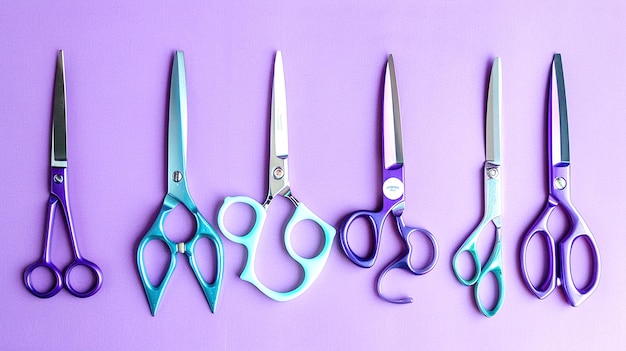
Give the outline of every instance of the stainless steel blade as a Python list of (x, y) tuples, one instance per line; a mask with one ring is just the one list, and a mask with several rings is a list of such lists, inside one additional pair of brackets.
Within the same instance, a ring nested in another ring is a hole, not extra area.
[(569, 141), (568, 122), (567, 107), (562, 63), (560, 54), (555, 54), (553, 59), (551, 79), (550, 98), (550, 108), (551, 138), (551, 161), (553, 165), (566, 165), (570, 163), (570, 154)]
[(64, 54), (61, 49), (58, 53), (56, 66), (53, 103), (53, 120), (51, 134), (51, 167), (67, 167), (67, 129), (66, 94), (66, 86), (64, 62)]
[(401, 121), (398, 94), (393, 56), (389, 54), (385, 75), (383, 102), (383, 158), (385, 169), (393, 169), (403, 166), (403, 151), (402, 138)]
[(502, 93), (501, 86), (501, 61), (499, 57), (496, 57), (492, 65), (488, 92), (486, 118), (486, 160), (495, 165), (501, 165), (501, 160), (501, 102)]
[(187, 122), (188, 118), (187, 105), (187, 96), (184, 57), (182, 50), (175, 53), (172, 67), (169, 104), (168, 149), (168, 172), (170, 179), (169, 183), (173, 182), (177, 183), (183, 180), (185, 172), (187, 148)]

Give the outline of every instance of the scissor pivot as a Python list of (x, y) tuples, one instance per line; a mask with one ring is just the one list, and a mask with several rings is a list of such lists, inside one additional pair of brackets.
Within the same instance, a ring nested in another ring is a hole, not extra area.
[(63, 182), (63, 175), (59, 174), (55, 174), (53, 177), (53, 179), (55, 183), (59, 183), (59, 184)]
[(178, 182), (182, 181), (182, 172), (178, 171), (174, 171), (172, 174), (172, 178), (174, 182), (178, 183)]
[(487, 176), (491, 179), (497, 178), (499, 173), (497, 168), (493, 167), (495, 168), (488, 168), (487, 171)]
[(561, 177), (558, 177), (554, 179), (554, 187), (559, 190), (562, 190), (567, 186), (567, 182), (565, 178)]
[(274, 178), (274, 179), (279, 180), (283, 178), (285, 173), (283, 169), (281, 167), (275, 167), (272, 173)]

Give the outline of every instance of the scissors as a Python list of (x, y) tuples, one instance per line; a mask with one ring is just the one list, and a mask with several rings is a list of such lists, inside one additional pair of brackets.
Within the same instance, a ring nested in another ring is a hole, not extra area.
[[(382, 208), (376, 212), (361, 210), (350, 214), (342, 224), (340, 231), (340, 239), (343, 250), (349, 259), (358, 266), (368, 269), (374, 265), (379, 251), (380, 241), (383, 225), (391, 213), (395, 219), (398, 233), (404, 245), (404, 249), (379, 275), (377, 285), (378, 294), (383, 300), (399, 304), (410, 303), (414, 300), (410, 296), (397, 299), (384, 296), (382, 289), (382, 281), (385, 275), (392, 269), (399, 268), (407, 270), (415, 275), (422, 275), (433, 269), (438, 259), (438, 245), (433, 235), (425, 229), (406, 226), (402, 217), (405, 208), (404, 197), (404, 165), (400, 111), (393, 56), (389, 55), (385, 70), (383, 104), (382, 143), (382, 167), (383, 180), (382, 189), (383, 201)], [(368, 220), (373, 238), (374, 245), (365, 257), (360, 256), (351, 249), (349, 242), (349, 229), (351, 225), (358, 218), (364, 218)], [(410, 236), (416, 233), (423, 235), (430, 241), (432, 252), (431, 259), (424, 267), (416, 268), (411, 264), (412, 247), (409, 241)]]
[[(228, 239), (245, 247), (247, 252), (247, 260), (240, 275), (241, 279), (254, 285), (267, 296), (276, 301), (286, 301), (294, 299), (307, 290), (318, 277), (328, 258), (336, 232), (335, 228), (325, 222), (295, 198), (291, 192), (288, 174), (288, 147), (286, 94), (282, 55), (279, 50), (275, 55), (272, 95), (270, 125), (269, 167), (268, 172), (269, 181), (267, 198), (262, 204), (247, 196), (226, 197), (219, 211), (217, 219), (219, 229)], [(260, 281), (256, 273), (254, 266), (259, 240), (267, 215), (267, 209), (274, 198), (279, 195), (290, 200), (295, 207), (294, 212), (284, 230), (284, 244), (288, 253), (303, 269), (303, 279), (298, 286), (289, 291), (281, 292), (272, 290)], [(293, 228), (299, 223), (307, 220), (316, 223), (322, 229), (325, 239), (323, 248), (316, 256), (309, 258), (300, 256), (293, 248), (291, 241)], [(252, 208), (255, 214), (255, 221), (249, 232), (240, 236), (234, 234), (226, 228), (224, 221), (225, 214), (229, 207), (237, 203), (246, 204)]]
[[(64, 287), (75, 296), (83, 298), (91, 296), (98, 292), (102, 284), (102, 271), (96, 264), (82, 257), (79, 251), (69, 204), (69, 194), (67, 182), (67, 135), (66, 92), (64, 58), (64, 51), (58, 51), (55, 76), (53, 112), (52, 117), (51, 150), (50, 189), (47, 216), (47, 226), (45, 231), (43, 253), (41, 258), (27, 267), (24, 273), (24, 282), (29, 291), (39, 298), (48, 298), (57, 294)], [(66, 267), (64, 273), (52, 262), (50, 254), (54, 220), (57, 206), (61, 207), (69, 235), (73, 251), (74, 260)], [(71, 272), (78, 266), (86, 267), (92, 274), (94, 279), (90, 287), (86, 290), (78, 289), (71, 284)], [(46, 269), (53, 273), (55, 281), (49, 290), (39, 290), (33, 283), (33, 272), (39, 268)]]
[[(522, 273), (527, 286), (539, 299), (543, 299), (551, 293), (557, 285), (561, 285), (569, 302), (573, 306), (578, 306), (588, 298), (598, 286), (601, 267), (598, 247), (594, 237), (580, 214), (572, 204), (570, 196), (570, 152), (569, 143), (568, 120), (561, 54), (555, 54), (552, 63), (548, 115), (548, 186), (549, 192), (545, 208), (523, 238), (520, 254)], [(586, 286), (579, 289), (574, 283), (571, 268), (573, 242), (579, 239), (585, 239), (593, 254), (593, 270), (591, 274), (591, 280)], [(548, 255), (548, 271), (543, 281), (537, 285), (532, 282), (528, 274), (527, 267), (526, 252), (530, 241), (536, 234), (543, 237), (547, 245)], [(557, 250), (554, 237), (549, 230), (548, 221), (552, 212), (557, 206), (561, 206), (569, 220), (570, 226), (566, 235), (560, 242)]]
[[(458, 280), (466, 286), (474, 285), (474, 297), (478, 308), (486, 317), (492, 317), (498, 312), (502, 305), (505, 293), (503, 279), (501, 233), (502, 225), (501, 216), (502, 210), (501, 159), (500, 155), (501, 135), (501, 63), (500, 58), (496, 57), (492, 65), (488, 93), (486, 119), (486, 158), (483, 169), (484, 191), (484, 215), (481, 221), (457, 251), (452, 260), (453, 270)], [(490, 273), (494, 275), (498, 286), (498, 296), (494, 308), (488, 309), (481, 301), (479, 292), (481, 281)], [(494, 246), (491, 253), (484, 266), (481, 265), (477, 248), (479, 237), (490, 223), (495, 226), (496, 234)], [(463, 253), (468, 253), (472, 256), (475, 267), (474, 275), (468, 279), (463, 278), (460, 272), (458, 260)]]
[[(137, 251), (137, 263), (140, 275), (150, 307), (152, 315), (156, 314), (165, 289), (176, 266), (178, 253), (185, 254), (194, 273), (202, 289), (211, 310), (214, 314), (221, 286), (224, 267), (223, 262), (224, 258), (223, 247), (221, 240), (216, 232), (202, 215), (193, 201), (188, 189), (186, 172), (187, 114), (187, 97), (184, 58), (182, 51), (177, 51), (174, 56), (171, 77), (169, 108), (168, 147), (168, 171), (167, 180), (168, 188), (161, 208), (154, 223), (139, 243)], [(179, 204), (183, 204), (195, 218), (197, 226), (194, 236), (187, 242), (175, 243), (169, 239), (164, 231), (164, 222), (169, 213)], [(161, 240), (166, 244), (171, 253), (169, 266), (165, 275), (157, 287), (150, 282), (146, 269), (144, 254), (146, 246), (151, 240)], [(201, 238), (207, 238), (212, 241), (215, 251), (216, 265), (214, 282), (208, 282), (201, 273), (195, 257), (196, 245)]]

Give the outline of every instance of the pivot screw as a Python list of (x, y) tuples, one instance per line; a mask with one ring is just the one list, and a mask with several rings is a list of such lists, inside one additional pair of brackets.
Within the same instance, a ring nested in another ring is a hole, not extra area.
[(176, 171), (172, 173), (172, 180), (177, 183), (181, 181), (182, 181), (182, 172), (178, 171)]
[(59, 174), (55, 174), (53, 177), (54, 182), (59, 184), (63, 182), (63, 175)]
[(273, 171), (273, 175), (274, 179), (279, 180), (283, 178), (285, 173), (284, 170), (280, 167), (275, 167)]
[(567, 186), (567, 182), (565, 178), (561, 177), (558, 177), (554, 179), (554, 187), (559, 190), (562, 190)]
[(487, 171), (487, 175), (489, 179), (493, 179), (498, 177), (498, 173), (499, 173), (497, 168), (488, 168)]

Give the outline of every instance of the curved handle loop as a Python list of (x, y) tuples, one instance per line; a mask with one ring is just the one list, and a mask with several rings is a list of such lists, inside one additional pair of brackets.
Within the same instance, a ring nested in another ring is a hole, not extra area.
[[(474, 285), (481, 275), (481, 265), (477, 247), (480, 235), (490, 219), (484, 218), (481, 222), (468, 237), (455, 253), (452, 260), (452, 267), (456, 277), (457, 277), (458, 281), (467, 286)], [(461, 274), (458, 263), (459, 257), (465, 253), (469, 253), (473, 260), (475, 268), (473, 276), (466, 280)]]
[[(597, 288), (599, 281), (601, 267), (599, 255), (599, 250), (595, 239), (580, 216), (572, 222), (573, 228), (569, 235), (560, 243), (560, 264), (561, 269), (560, 276), (562, 285), (569, 302), (573, 306), (578, 306), (584, 302)], [(571, 253), (572, 248), (575, 241), (582, 238), (587, 241), (593, 255), (593, 270), (591, 275), (591, 279), (588, 284), (579, 290), (574, 283), (572, 274), (571, 265), (572, 258)]]
[[(388, 213), (375, 212), (369, 211), (356, 211), (349, 216), (342, 224), (340, 228), (340, 240), (343, 251), (350, 260), (357, 265), (364, 268), (371, 268), (374, 264), (377, 258), (380, 242), (380, 235), (384, 221)], [(374, 244), (366, 256), (360, 256), (354, 252), (350, 246), (348, 235), (350, 227), (356, 219), (362, 217), (366, 218), (371, 227), (371, 234), (374, 240)]]
[[(220, 230), (228, 240), (245, 246), (249, 251), (257, 246), (259, 239), (267, 214), (265, 209), (258, 201), (246, 196), (235, 196), (233, 197), (226, 197), (223, 204), (218, 211), (217, 222)], [(227, 229), (224, 220), (225, 215), (228, 209), (233, 205), (238, 203), (248, 205), (254, 210), (255, 216), (255, 221), (249, 232), (240, 236), (232, 233), (231, 231)]]
[[(438, 244), (433, 234), (427, 230), (422, 228), (407, 227), (404, 224), (401, 217), (397, 217), (397, 222), (398, 230), (407, 249), (406, 255), (400, 259), (405, 261), (407, 269), (414, 275), (422, 275), (432, 271), (438, 260)], [(430, 241), (431, 247), (431, 259), (423, 267), (415, 268), (412, 263), (411, 258), (413, 254), (413, 248), (409, 240), (411, 235), (415, 235), (413, 234), (418, 233), (426, 237)]]
[[(503, 303), (505, 293), (503, 277), (502, 262), (502, 252), (500, 234), (498, 229), (496, 242), (494, 246), (494, 249), (487, 262), (483, 268), (477, 281), (474, 287), (474, 293), (476, 304), (479, 309), (485, 316), (490, 317), (494, 316), (500, 309)], [(495, 304), (493, 308), (489, 309), (482, 303), (479, 292), (482, 281), (489, 274), (493, 274), (496, 279), (498, 287), (498, 296)]]
[[(215, 313), (221, 287), (221, 283), (223, 278), (224, 268), (224, 251), (222, 241), (214, 229), (198, 211), (191, 211), (196, 219), (198, 227), (195, 235), (189, 242), (185, 244), (185, 253), (187, 256), (191, 267), (202, 289), (206, 299), (212, 312)], [(207, 238), (212, 242), (215, 249), (215, 276), (212, 283), (207, 281), (199, 268), (195, 257), (196, 243), (202, 238)]]
[[(422, 228), (406, 227), (401, 217), (396, 217), (397, 227), (405, 247), (402, 253), (387, 266), (380, 274), (377, 281), (377, 290), (379, 297), (388, 302), (399, 304), (413, 303), (412, 297), (390, 298), (385, 295), (382, 290), (382, 282), (387, 273), (393, 269), (405, 269), (415, 275), (422, 275), (432, 271), (438, 260), (438, 245), (434, 235), (427, 230)], [(412, 245), (409, 240), (410, 236), (417, 232), (427, 237), (431, 244), (432, 253), (431, 260), (427, 262), (425, 266), (418, 268), (413, 267), (411, 260), (413, 253)]]
[[(537, 298), (542, 299), (546, 298), (557, 287), (557, 275), (555, 257), (556, 259), (556, 250), (554, 238), (550, 234), (548, 230), (548, 220), (556, 205), (556, 204), (549, 201), (543, 211), (538, 217), (524, 237), (522, 241), (520, 253), (520, 259), (522, 274), (524, 280), (528, 288)], [(545, 240), (548, 257), (548, 269), (544, 279), (537, 285), (533, 283), (528, 273), (526, 255), (529, 244), (535, 235), (541, 235)]]
[[(24, 283), (27, 288), (31, 293), (40, 298), (49, 298), (55, 295), (62, 289), (63, 285), (63, 280), (61, 272), (58, 267), (51, 262), (42, 259), (28, 266), (25, 271), (23, 276), (24, 278)], [(32, 276), (35, 270), (42, 267), (52, 272), (54, 277), (54, 283), (49, 290), (41, 291), (36, 288), (33, 283)]]
[[(165, 289), (176, 266), (177, 260), (176, 254), (177, 250), (176, 245), (164, 235), (164, 220), (174, 207), (168, 204), (167, 197), (154, 223), (139, 243), (137, 251), (137, 264), (140, 276), (153, 317), (156, 314), (162, 298)], [(145, 264), (144, 252), (147, 245), (151, 240), (160, 240), (166, 244), (170, 251), (170, 262), (167, 270), (162, 280), (156, 286), (152, 284), (148, 276)]]
[[(299, 203), (285, 228), (284, 239), (286, 249), (289, 254), (304, 270), (304, 276), (300, 285), (288, 292), (280, 292), (270, 289), (259, 280), (254, 268), (254, 264), (260, 236), (267, 214), (265, 208), (259, 203), (249, 197), (239, 196), (235, 197), (227, 197), (218, 214), (218, 225), (223, 234), (230, 240), (246, 247), (247, 253), (247, 261), (240, 275), (241, 279), (255, 285), (262, 293), (276, 301), (286, 301), (294, 299), (306, 291), (319, 275), (328, 258), (336, 232), (334, 228), (315, 215), (303, 204)], [(324, 232), (325, 238), (324, 247), (317, 256), (310, 258), (302, 257), (295, 252), (291, 243), (292, 231), (296, 224), (305, 220), (310, 220), (318, 224)], [(243, 203), (252, 207), (256, 215), (256, 220), (250, 232), (242, 236), (235, 235), (226, 229), (224, 223), (224, 213), (233, 203)]]
[[(77, 257), (66, 269), (64, 275), (64, 279), (66, 287), (70, 293), (77, 297), (84, 298), (89, 297), (93, 295), (99, 291), (102, 285), (102, 278), (103, 274), (99, 266), (92, 262), (88, 260), (81, 257)], [(86, 267), (92, 274), (93, 278), (93, 282), (87, 290), (83, 291), (79, 290), (72, 286), (71, 279), (71, 273), (75, 268), (80, 266)]]

